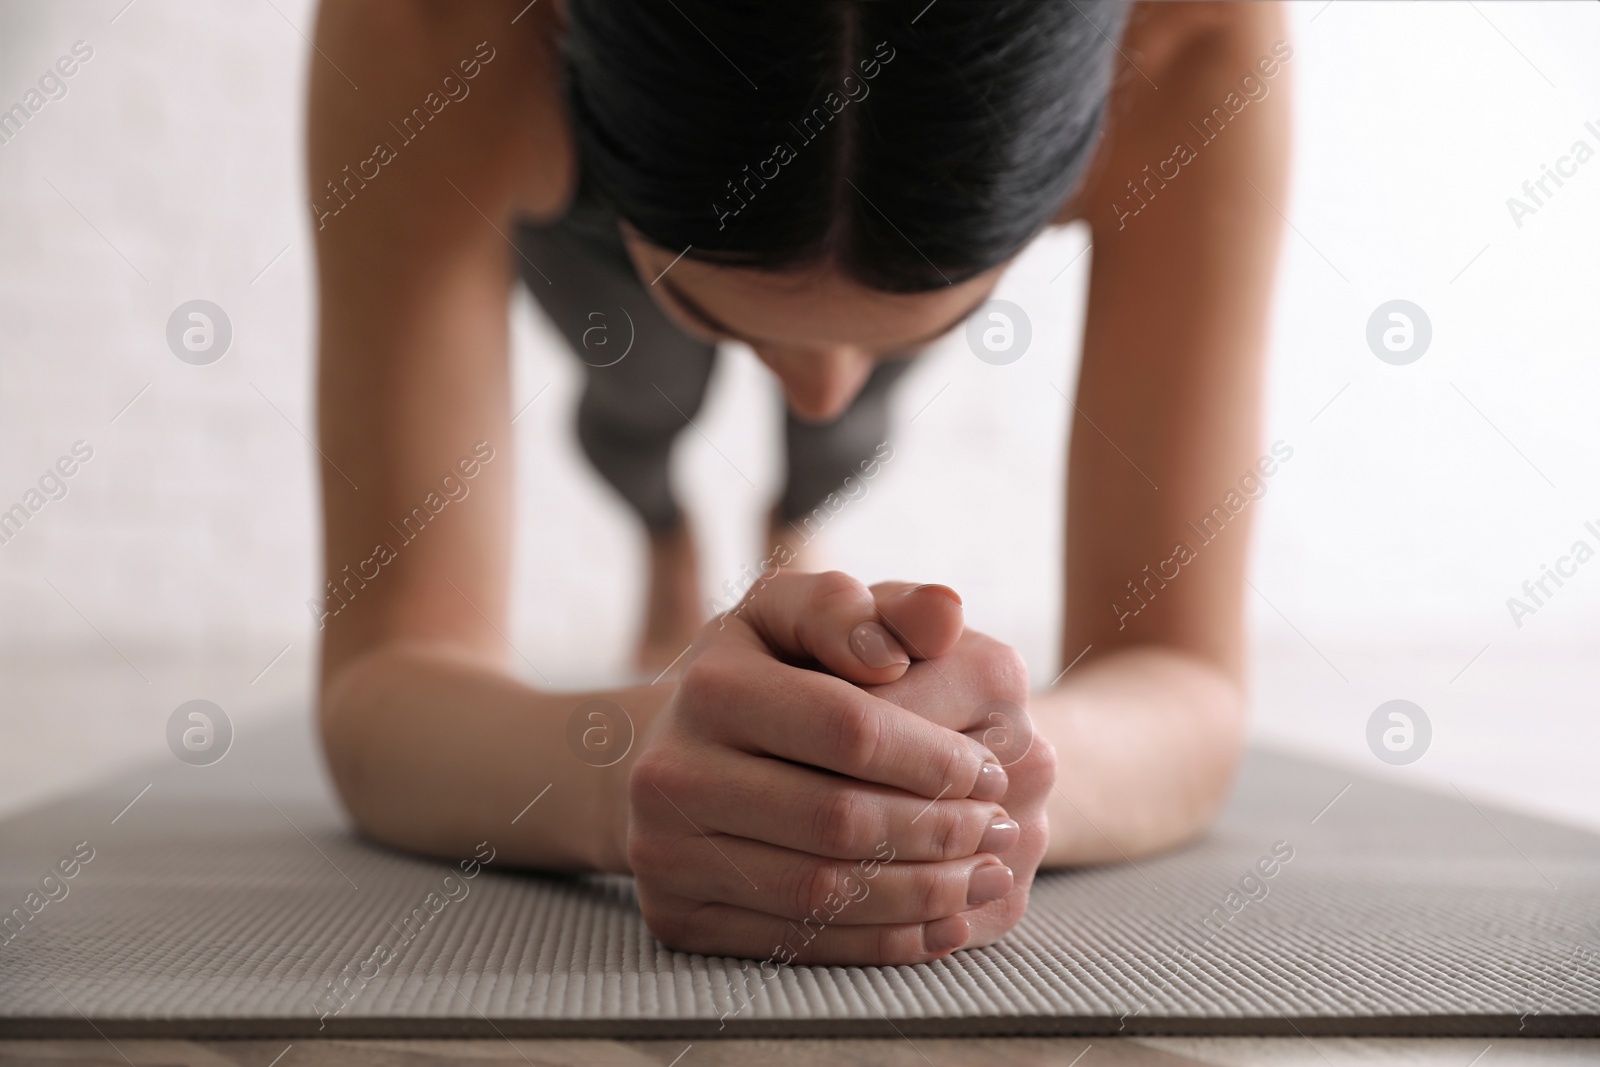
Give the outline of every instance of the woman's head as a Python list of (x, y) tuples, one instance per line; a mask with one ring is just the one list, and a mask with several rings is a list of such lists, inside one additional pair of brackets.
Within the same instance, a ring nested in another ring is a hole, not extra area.
[[(898, 355), (982, 300), (1005, 264), (1056, 215), (1086, 165), (1106, 100), (1123, 6), (1108, 0), (638, 0), (570, 0), (569, 97), (584, 179), (624, 220), (631, 250), (647, 281), (688, 248), (671, 272), (673, 291), (659, 297), (678, 317), (738, 327), (737, 335), (774, 342), (758, 353), (827, 353), (874, 358)], [(713, 303), (736, 317), (812, 309), (793, 323), (732, 322)], [(738, 291), (737, 309), (718, 298)]]

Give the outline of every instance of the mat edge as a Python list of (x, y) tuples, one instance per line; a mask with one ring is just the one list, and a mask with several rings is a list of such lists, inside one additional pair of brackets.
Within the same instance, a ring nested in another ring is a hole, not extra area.
[(376, 1017), (331, 1019), (321, 1027), (315, 1018), (104, 1019), (68, 1018), (0, 1019), (0, 1040), (113, 1038), (146, 1039), (482, 1038), (511, 1037), (535, 1039), (611, 1038), (622, 1039), (716, 1038), (1023, 1037), (1192, 1037), (1511, 1038), (1600, 1038), (1600, 1015), (1570, 1015), (1230, 1017), (1121, 1019), (1117, 1016), (1046, 1017), (986, 1016), (907, 1018), (754, 1019), (732, 1020), (719, 1027), (717, 1019), (551, 1019), (463, 1017), (411, 1018)]

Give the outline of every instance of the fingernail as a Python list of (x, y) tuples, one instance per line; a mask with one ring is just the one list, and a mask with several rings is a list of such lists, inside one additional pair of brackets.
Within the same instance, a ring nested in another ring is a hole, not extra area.
[(868, 621), (858, 625), (850, 634), (849, 643), (852, 650), (867, 667), (877, 669), (910, 664), (910, 659), (883, 627), (877, 623)]
[(960, 916), (950, 916), (924, 925), (923, 937), (925, 950), (930, 953), (940, 954), (958, 949), (965, 945), (969, 937), (969, 928), (965, 919)]
[(978, 847), (979, 853), (1003, 853), (1015, 846), (1020, 836), (1020, 825), (1008, 817), (1002, 816), (991, 821), (986, 828)]
[(970, 799), (985, 801), (998, 801), (1004, 797), (1008, 788), (1008, 776), (1005, 770), (998, 762), (986, 761), (981, 766), (974, 786), (969, 794)]
[(957, 592), (950, 587), (940, 584), (925, 584), (917, 587), (912, 592), (919, 592), (923, 590), (931, 590), (936, 591), (946, 596), (959, 606), (963, 605), (963, 601)]
[(1010, 868), (999, 864), (990, 864), (979, 868), (970, 874), (967, 898), (968, 905), (976, 905), (1000, 899), (1007, 895), (1012, 889), (1014, 882), (1013, 872)]

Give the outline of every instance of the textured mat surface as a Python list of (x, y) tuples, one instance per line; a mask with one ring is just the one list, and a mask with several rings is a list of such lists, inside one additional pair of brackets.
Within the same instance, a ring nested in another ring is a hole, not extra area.
[[(303, 724), (240, 737), (225, 760), (206, 768), (170, 765), (0, 824), (0, 1036), (187, 1036), (434, 1035), (651, 1036), (1067, 1033), (1100, 1034), (1600, 1035), (1600, 837), (1448, 795), (1423, 792), (1268, 753), (1251, 754), (1225, 816), (1204, 842), (1156, 860), (1042, 877), (1026, 920), (1001, 944), (926, 966), (899, 968), (779, 968), (665, 951), (644, 929), (625, 879), (556, 879), (503, 871), (500, 863), (453, 868), (373, 847), (351, 837), (322, 784)], [(561, 818), (560, 799), (550, 795), (521, 818)]]

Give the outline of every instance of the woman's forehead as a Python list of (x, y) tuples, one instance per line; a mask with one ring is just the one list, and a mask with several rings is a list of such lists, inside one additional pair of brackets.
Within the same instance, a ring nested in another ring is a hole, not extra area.
[(826, 264), (779, 272), (708, 263), (672, 253), (633, 236), (628, 243), (642, 277), (659, 298), (669, 300), (713, 332), (757, 344), (846, 344), (891, 348), (927, 343), (960, 323), (988, 295), (1003, 268), (999, 268), (957, 284), (921, 293), (891, 293), (866, 287)]
[(713, 331), (752, 343), (778, 345), (846, 344), (893, 350), (927, 344), (957, 326), (985, 299), (993, 284), (989, 279), (977, 278), (957, 287), (916, 294), (897, 294), (867, 289), (839, 275), (808, 277), (802, 285), (739, 268), (716, 268), (711, 272), (687, 271), (680, 277), (664, 276), (657, 288)]

